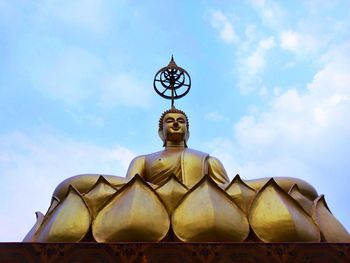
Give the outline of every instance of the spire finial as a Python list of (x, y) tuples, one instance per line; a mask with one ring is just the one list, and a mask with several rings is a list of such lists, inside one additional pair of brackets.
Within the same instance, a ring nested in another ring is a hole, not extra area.
[(175, 62), (173, 55), (172, 54), (171, 59), (168, 65), (169, 68), (178, 68), (178, 67)]
[(155, 76), (153, 85), (155, 90), (157, 94), (166, 99), (171, 99), (171, 108), (175, 108), (174, 104), (174, 100), (184, 97), (189, 91), (191, 86), (191, 79), (187, 71), (182, 68), (177, 66), (172, 55), (169, 63), (167, 67), (163, 67), (157, 72)]

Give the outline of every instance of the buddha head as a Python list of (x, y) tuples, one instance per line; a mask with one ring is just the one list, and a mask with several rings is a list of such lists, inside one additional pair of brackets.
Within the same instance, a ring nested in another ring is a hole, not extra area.
[(161, 116), (159, 122), (159, 128), (158, 133), (163, 142), (163, 147), (167, 146), (167, 143), (170, 142), (175, 145), (183, 144), (187, 148), (187, 141), (189, 137), (189, 124), (188, 119), (184, 111), (174, 108), (164, 111)]

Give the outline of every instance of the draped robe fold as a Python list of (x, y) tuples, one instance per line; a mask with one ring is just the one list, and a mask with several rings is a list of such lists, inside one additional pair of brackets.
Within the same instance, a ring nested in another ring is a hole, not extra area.
[(165, 150), (146, 155), (136, 157), (131, 163), (127, 173), (127, 177), (132, 177), (136, 174), (138, 174), (144, 178), (148, 182), (158, 185), (162, 184), (172, 173), (185, 185), (189, 188), (193, 186), (207, 173), (217, 184), (224, 184), (229, 182), (226, 171), (220, 161), (214, 157), (212, 157), (207, 154), (196, 150), (186, 148), (181, 150)]

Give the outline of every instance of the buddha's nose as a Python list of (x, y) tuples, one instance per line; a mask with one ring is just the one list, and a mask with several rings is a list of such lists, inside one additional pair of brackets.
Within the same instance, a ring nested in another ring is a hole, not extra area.
[(173, 124), (174, 127), (178, 127), (179, 125), (177, 121), (176, 120)]

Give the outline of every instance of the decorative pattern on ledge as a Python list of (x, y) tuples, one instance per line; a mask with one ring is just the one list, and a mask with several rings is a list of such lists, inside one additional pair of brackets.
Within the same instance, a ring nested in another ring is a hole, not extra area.
[(25, 262), (31, 263), (44, 262), (50, 263), (59, 262), (92, 262), (96, 263), (119, 262), (179, 262), (183, 263), (190, 262), (266, 262), (270, 263), (281, 262), (316, 263), (329, 262), (335, 263), (340, 262), (350, 262), (350, 243), (236, 243), (125, 243), (0, 243), (0, 262), (16, 262), (20, 263)]

